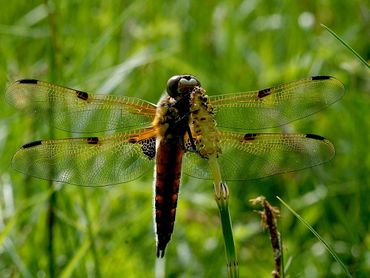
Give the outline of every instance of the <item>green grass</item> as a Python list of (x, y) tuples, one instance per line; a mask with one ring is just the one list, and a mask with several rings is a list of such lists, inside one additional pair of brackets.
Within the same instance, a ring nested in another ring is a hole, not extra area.
[[(281, 206), (274, 196), (279, 195), (303, 217), (334, 250), (354, 277), (366, 277), (370, 270), (370, 157), (368, 147), (370, 140), (370, 71), (319, 24), (325, 24), (367, 61), (370, 57), (369, 24), (369, 6), (363, 1), (93, 1), (78, 1), (50, 1), (47, 7), (43, 1), (3, 1), (0, 13), (0, 86), (4, 93), (7, 83), (20, 78), (36, 78), (89, 91), (136, 96), (155, 103), (163, 91), (168, 78), (177, 73), (191, 73), (199, 78), (209, 94), (214, 94), (258, 89), (313, 75), (333, 75), (344, 83), (346, 90), (345, 98), (323, 111), (284, 128), (290, 131), (319, 134), (333, 141), (337, 154), (333, 161), (318, 167), (252, 182), (228, 183), (230, 191), (230, 207), (241, 277), (270, 277), (273, 266), (273, 257), (267, 233), (260, 227), (259, 217), (247, 201), (263, 194), (274, 205)], [(69, 277), (152, 277), (162, 271), (165, 277), (226, 277), (226, 261), (217, 207), (210, 182), (184, 177), (181, 192), (175, 230), (163, 264), (156, 263), (152, 216), (152, 172), (131, 183), (104, 188), (84, 188), (68, 185), (56, 186), (52, 227), (48, 223), (48, 208), (52, 192), (47, 182), (25, 177), (11, 169), (10, 160), (17, 148), (28, 141), (54, 136), (58, 138), (71, 136), (58, 130), (50, 130), (46, 121), (37, 121), (9, 106), (2, 96), (0, 118), (0, 277), (31, 277), (49, 275)], [(283, 208), (279, 225), (283, 240), (287, 277), (345, 277), (344, 271), (310, 231), (287, 210)], [(54, 233), (52, 259), (48, 239), (51, 228)], [(50, 269), (51, 260), (55, 265)]]

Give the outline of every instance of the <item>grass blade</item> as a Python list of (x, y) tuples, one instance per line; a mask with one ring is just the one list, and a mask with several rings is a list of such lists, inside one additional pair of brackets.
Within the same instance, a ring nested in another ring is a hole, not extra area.
[(293, 215), (297, 217), (297, 219), (301, 221), (317, 238), (325, 247), (335, 260), (341, 267), (347, 277), (352, 277), (348, 270), (344, 264), (340, 259), (339, 257), (335, 252), (323, 238), (316, 232), (312, 226), (310, 226), (308, 222), (307, 222), (296, 212), (286, 203), (279, 197), (277, 195), (277, 198)]
[(320, 25), (323, 27), (337, 39), (359, 59), (368, 69), (370, 69), (370, 65), (366, 62), (364, 58), (363, 58), (351, 47), (343, 40), (333, 31), (330, 28), (323, 24)]
[(77, 249), (75, 254), (63, 271), (60, 276), (62, 278), (72, 277), (73, 276), (73, 272), (80, 263), (80, 262), (86, 255), (89, 250), (90, 246), (91, 248), (91, 244), (90, 240), (85, 240), (81, 246)]

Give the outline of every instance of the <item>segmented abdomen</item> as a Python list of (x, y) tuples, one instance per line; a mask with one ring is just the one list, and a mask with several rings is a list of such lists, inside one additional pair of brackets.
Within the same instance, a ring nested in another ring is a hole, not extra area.
[(161, 139), (157, 148), (156, 165), (155, 197), (155, 215), (157, 244), (157, 257), (163, 257), (166, 246), (170, 239), (173, 231), (175, 219), (180, 181), (183, 150), (178, 140), (169, 141)]

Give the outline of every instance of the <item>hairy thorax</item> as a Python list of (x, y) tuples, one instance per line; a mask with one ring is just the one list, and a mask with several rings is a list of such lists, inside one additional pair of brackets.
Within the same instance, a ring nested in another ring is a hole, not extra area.
[(189, 121), (191, 133), (194, 139), (194, 140), (198, 154), (204, 158), (208, 158), (212, 156), (218, 156), (221, 152), (219, 145), (218, 132), (216, 128), (216, 122), (214, 118), (214, 113), (213, 108), (208, 101), (208, 97), (205, 94), (205, 90), (197, 85), (192, 92), (190, 98), (191, 107), (190, 108), (190, 116)]

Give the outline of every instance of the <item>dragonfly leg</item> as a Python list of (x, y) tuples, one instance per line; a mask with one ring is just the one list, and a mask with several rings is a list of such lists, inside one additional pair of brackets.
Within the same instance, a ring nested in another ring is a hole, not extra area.
[(196, 148), (194, 140), (192, 136), (192, 135), (189, 125), (186, 126), (186, 132), (188, 133), (190, 144), (191, 142), (192, 151), (194, 151), (195, 153), (196, 149)]
[(182, 136), (180, 136), (179, 139), (181, 148), (183, 149), (181, 150), (187, 151), (186, 145), (184, 141), (184, 137)]

